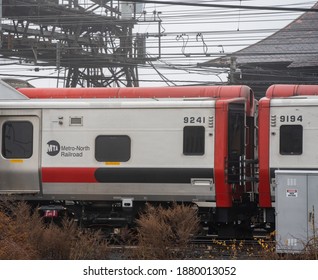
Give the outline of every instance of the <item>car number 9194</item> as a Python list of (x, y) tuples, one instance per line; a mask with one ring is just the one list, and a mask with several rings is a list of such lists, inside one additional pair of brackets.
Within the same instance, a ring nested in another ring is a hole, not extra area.
[(298, 116), (294, 115), (281, 115), (280, 118), (280, 122), (284, 123), (287, 122), (292, 122), (290, 123), (297, 122), (302, 122), (303, 120), (303, 116), (301, 115)]

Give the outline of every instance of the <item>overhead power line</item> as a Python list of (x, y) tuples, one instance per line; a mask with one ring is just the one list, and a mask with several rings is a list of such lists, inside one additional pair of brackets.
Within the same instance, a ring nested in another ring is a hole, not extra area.
[(211, 4), (194, 2), (190, 2), (170, 1), (166, 1), (158, 0), (160, 1), (148, 0), (131, 0), (130, 2), (140, 3), (151, 4), (164, 4), (171, 5), (184, 6), (205, 7), (216, 8), (237, 9), (258, 10), (280, 11), (287, 11), (308, 12), (318, 12), (318, 9), (312, 8), (302, 8), (292, 7), (270, 6), (257, 6), (237, 5), (215, 4)]
[[(317, 12), (318, 9), (310, 9), (314, 2), (303, 2), (296, 4), (288, 4), (277, 6), (260, 6), (224, 5), (225, 1), (192, 1), (169, 1), (133, 0), (129, 2), (153, 4), (144, 9), (138, 18), (138, 26), (129, 34), (134, 38), (139, 34), (144, 34), (146, 39), (145, 50), (145, 56), (152, 56), (151, 62), (138, 64), (138, 74), (136, 80), (149, 83), (164, 83), (170, 85), (208, 84), (221, 81), (226, 82), (229, 69), (208, 67), (200, 65), (208, 60), (233, 54), (237, 50), (252, 44), (279, 30), (281, 26), (272, 25), (272, 22), (291, 21), (302, 12)], [(127, 37), (126, 32), (116, 32), (114, 37), (106, 36), (108, 31), (101, 33), (89, 40), (87, 36), (95, 31), (100, 25), (109, 24), (113, 27), (131, 22), (120, 17), (113, 18), (103, 11), (103, 17), (98, 16), (87, 19), (78, 13), (72, 14), (51, 14), (43, 16), (36, 13), (32, 13), (26, 17), (22, 16), (13, 21), (5, 17), (2, 22), (2, 29), (9, 34), (14, 30), (18, 33), (18, 38), (25, 36), (26, 30), (34, 32), (42, 24), (42, 33), (38, 32), (38, 38), (30, 37), (32, 42), (38, 40), (37, 46), (35, 50), (39, 53), (48, 52), (55, 54), (56, 48), (54, 44), (48, 45), (48, 38), (70, 30), (79, 31), (79, 39), (77, 44), (65, 44), (60, 51), (65, 52), (85, 54), (89, 52), (121, 58), (120, 51), (130, 52), (130, 45), (121, 44)], [(10, 76), (15, 76), (17, 68), (33, 80), (38, 76), (34, 72), (45, 70), (54, 70), (52, 75), (43, 75), (44, 78), (60, 79), (55, 69), (46, 65), (55, 65), (56, 56), (52, 55), (44, 62), (39, 59), (33, 65), (34, 59), (24, 60), (13, 56), (10, 60), (17, 60), (18, 67), (3, 67), (0, 72)], [(97, 68), (90, 72), (85, 69), (79, 75), (103, 76), (105, 80), (115, 75), (120, 81), (124, 74), (120, 67), (133, 67), (137, 64), (128, 59), (123, 61), (120, 66), (111, 64), (109, 68), (101, 70)], [(85, 61), (80, 59), (75, 54), (64, 60), (68, 65), (78, 61), (89, 63), (94, 66), (100, 65), (101, 60), (100, 56), (87, 56)], [(162, 29), (160, 59), (158, 55), (158, 44), (157, 25), (151, 25), (154, 19), (160, 16)], [(289, 79), (293, 73), (279, 73), (263, 70), (261, 83), (273, 76), (278, 76), (283, 79), (286, 75)], [(304, 19), (302, 21), (310, 21), (297, 37), (300, 43), (307, 36), (308, 26), (313, 26), (318, 20)], [(313, 43), (307, 42), (307, 46), (311, 47), (309, 55), (313, 56), (317, 55)], [(27, 53), (31, 49), (19, 48), (13, 44), (16, 50), (16, 54)], [(303, 55), (305, 50), (295, 48), (292, 54)], [(88, 4), (90, 0), (77, 0), (81, 5)], [(5, 29), (10, 23), (16, 29)], [(150, 6), (155, 6), (155, 11), (149, 13)], [(57, 37), (61, 41), (70, 39), (66, 37)], [(101, 49), (99, 42), (105, 43), (105, 47)], [(272, 52), (256, 54), (272, 55)], [(7, 7), (18, 7), (13, 3)], [(270, 46), (274, 43), (268, 42), (265, 46)], [(285, 35), (288, 36), (289, 30), (285, 30)], [(179, 36), (189, 39), (183, 41)], [(297, 73), (302, 76), (308, 73)], [(236, 28), (240, 23), (240, 31)], [(26, 20), (31, 23), (26, 25)], [(33, 69), (27, 68), (37, 66)]]

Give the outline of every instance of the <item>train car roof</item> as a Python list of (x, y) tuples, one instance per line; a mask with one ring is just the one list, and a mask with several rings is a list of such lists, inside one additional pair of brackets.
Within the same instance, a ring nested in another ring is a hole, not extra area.
[(268, 88), (266, 92), (266, 97), (262, 98), (260, 102), (265, 101), (269, 101), (271, 107), (279, 106), (283, 107), (294, 106), (318, 106), (318, 85), (313, 85), (291, 84), (274, 84)]
[(94, 98), (98, 99), (109, 98), (131, 99), (138, 98), (152, 98), (156, 99), (167, 98), (211, 98), (219, 100), (227, 100), (227, 102), (237, 102), (238, 100), (243, 101), (246, 105), (245, 110), (247, 115), (254, 116), (255, 108), (256, 103), (253, 92), (248, 86), (240, 85), (238, 86), (191, 86), (187, 87), (183, 86), (169, 87), (151, 87), (145, 88), (141, 87), (131, 88), (19, 88), (18, 91), (19, 91), (30, 99), (71, 99)]
[(293, 84), (274, 84), (267, 89), (266, 94), (265, 96), (270, 99), (281, 98), (286, 98), (298, 96), (317, 96), (318, 94), (318, 85), (313, 85)]
[(190, 97), (208, 97), (222, 99), (227, 99), (241, 97), (252, 101), (254, 97), (252, 90), (248, 87), (243, 85), (235, 86), (193, 86), (155, 87), (133, 87), (111, 88), (100, 87), (92, 88), (18, 88), (18, 91), (30, 98), (45, 98), (43, 99), (52, 98), (168, 98), (173, 97), (177, 98)]

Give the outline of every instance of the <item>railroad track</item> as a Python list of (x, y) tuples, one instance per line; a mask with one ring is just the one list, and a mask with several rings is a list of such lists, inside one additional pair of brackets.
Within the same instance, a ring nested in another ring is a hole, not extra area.
[[(192, 240), (185, 246), (177, 246), (166, 249), (167, 255), (172, 256), (168, 252), (170, 250), (176, 252), (176, 255), (182, 255), (186, 259), (231, 259), (239, 259), (243, 260), (250, 259), (266, 259), (275, 252), (275, 243), (274, 241), (255, 238), (256, 239), (243, 240), (217, 239), (214, 237), (197, 237)], [(133, 255), (134, 251), (139, 250), (138, 245), (113, 244), (109, 247), (115, 259), (119, 259), (121, 255), (125, 258)], [(150, 243), (151, 250), (156, 250)]]
[(257, 258), (261, 257), (264, 258), (269, 253), (273, 253), (275, 246), (275, 242), (269, 239), (257, 238), (244, 240), (224, 239), (211, 238), (207, 237), (201, 238), (202, 237), (194, 239), (191, 243), (192, 250), (196, 250), (201, 253), (202, 256), (208, 256), (216, 258), (233, 259), (246, 259)]

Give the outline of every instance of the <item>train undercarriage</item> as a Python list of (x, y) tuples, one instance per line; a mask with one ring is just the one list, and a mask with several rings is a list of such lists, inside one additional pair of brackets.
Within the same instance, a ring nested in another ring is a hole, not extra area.
[[(44, 220), (49, 221), (59, 222), (65, 217), (72, 219), (82, 227), (97, 228), (101, 228), (110, 234), (118, 234), (123, 229), (131, 228), (132, 229), (136, 227), (136, 221), (145, 211), (147, 202), (139, 202), (128, 200), (122, 201), (110, 201), (106, 202), (98, 201), (52, 201), (49, 203), (45, 201), (33, 203), (33, 207), (36, 207)], [(206, 236), (213, 236), (222, 239), (248, 239), (252, 238), (256, 231), (271, 232), (274, 228), (274, 217), (272, 212), (272, 220), (268, 217), (271, 211), (268, 210), (267, 221), (265, 221), (264, 215), (264, 211), (260, 210), (255, 203), (237, 204), (230, 208), (200, 207), (192, 203), (182, 203), (182, 205), (192, 208), (196, 211), (200, 225), (200, 234)], [(171, 202), (150, 202), (151, 206), (156, 207), (160, 206), (164, 208), (171, 207), (175, 204)]]

